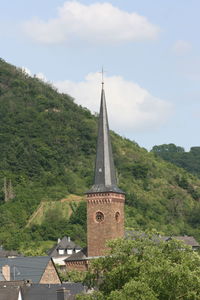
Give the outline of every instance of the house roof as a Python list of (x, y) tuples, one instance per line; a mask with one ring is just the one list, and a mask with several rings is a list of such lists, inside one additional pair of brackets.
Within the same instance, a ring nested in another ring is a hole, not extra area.
[(0, 257), (12, 257), (21, 256), (21, 253), (20, 255), (17, 251), (11, 250), (5, 250), (1, 245), (0, 247)]
[(189, 236), (185, 235), (186, 236), (174, 236), (170, 237), (167, 239), (165, 240), (168, 240), (173, 239), (173, 238), (177, 240), (182, 241), (186, 244), (193, 247), (200, 247), (199, 243), (197, 242), (193, 236)]
[(98, 131), (97, 145), (96, 158), (95, 169), (94, 184), (91, 188), (87, 193), (106, 192), (125, 193), (118, 188), (117, 183), (114, 165), (113, 158), (111, 142), (110, 137), (108, 120), (107, 113), (106, 102), (104, 88), (102, 82), (101, 101), (99, 118)]
[(20, 291), (21, 293), (20, 287), (16, 287), (8, 286), (9, 287), (5, 286), (7, 287), (0, 287), (0, 299), (3, 300), (16, 300), (20, 299), (18, 298)]
[(73, 261), (84, 260), (88, 259), (87, 254), (87, 247), (84, 248), (80, 251), (71, 255), (71, 256), (65, 259), (65, 262), (69, 261)]
[(28, 284), (31, 284), (31, 280), (30, 282), (25, 280), (13, 280), (9, 281), (3, 280), (5, 281), (0, 281), (0, 288), (4, 287), (5, 286), (7, 287), (11, 286), (16, 287), (21, 287)]
[(0, 282), (5, 280), (5, 279), (2, 273), (1, 268), (0, 270)]
[[(168, 241), (172, 239), (178, 240), (183, 242), (187, 245), (194, 247), (200, 247), (200, 245), (195, 239), (193, 236), (186, 236), (188, 235), (180, 236), (168, 236), (154, 235), (152, 238), (153, 240), (158, 242), (161, 241)], [(127, 230), (125, 233), (126, 238), (130, 239), (134, 239), (139, 236), (140, 237), (144, 237), (147, 235), (143, 232), (139, 232), (130, 230)]]
[(33, 284), (29, 286), (26, 286), (22, 287), (22, 291), (23, 299), (26, 300), (45, 300), (43, 299), (53, 300), (57, 299), (56, 292), (59, 289), (63, 287), (68, 290), (70, 291), (71, 297), (68, 299), (74, 299), (74, 295), (78, 294), (84, 291), (84, 286), (80, 283), (67, 283), (65, 284), (60, 285), (56, 284), (49, 285), (43, 284)]
[(11, 276), (11, 280), (21, 280), (25, 279), (26, 280), (30, 280), (34, 283), (39, 283), (40, 280), (45, 270), (47, 265), (51, 259), (49, 256), (34, 256), (32, 257), (25, 257), (5, 258), (0, 258), (0, 269), (5, 265), (9, 265), (10, 267)]
[(60, 254), (58, 253), (58, 249), (81, 249), (81, 247), (80, 246), (76, 244), (68, 238), (65, 236), (64, 236), (59, 243), (56, 244), (53, 248), (48, 251), (48, 255), (52, 257), (61, 256), (66, 256), (66, 253), (62, 254)]

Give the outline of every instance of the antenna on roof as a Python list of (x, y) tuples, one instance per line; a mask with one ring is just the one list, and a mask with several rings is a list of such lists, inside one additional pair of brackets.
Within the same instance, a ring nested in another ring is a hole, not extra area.
[[(16, 275), (20, 275), (20, 272), (16, 266), (14, 264), (13, 269), (13, 274), (14, 272), (13, 276), (14, 274), (14, 281), (16, 279)], [(16, 274), (16, 272), (17, 272), (17, 273)]]

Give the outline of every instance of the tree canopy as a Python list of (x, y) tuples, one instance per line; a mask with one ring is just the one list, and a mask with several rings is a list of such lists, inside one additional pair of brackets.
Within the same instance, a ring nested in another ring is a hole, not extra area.
[(186, 152), (185, 152), (184, 148), (171, 143), (172, 144), (166, 144), (154, 146), (151, 151), (165, 160), (173, 163), (180, 167), (181, 167), (190, 172), (200, 177), (200, 147), (191, 147), (190, 151)]
[(108, 255), (94, 260), (91, 264), (90, 270), (87, 275), (85, 282), (89, 287), (97, 288), (99, 291), (87, 296), (81, 294), (77, 299), (127, 300), (131, 299), (144, 300), (175, 300), (180, 299), (185, 300), (200, 299), (200, 258), (199, 254), (192, 251), (192, 249), (181, 242), (173, 239), (167, 242), (161, 240), (157, 234), (153, 233), (143, 234), (145, 233), (137, 233), (133, 240), (116, 240), (109, 243), (110, 250)]

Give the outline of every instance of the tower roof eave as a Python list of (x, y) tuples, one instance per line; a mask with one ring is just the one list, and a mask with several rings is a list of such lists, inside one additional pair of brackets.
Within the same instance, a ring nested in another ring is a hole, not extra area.
[(125, 192), (121, 190), (121, 189), (116, 186), (107, 186), (100, 184), (98, 185), (96, 184), (92, 186), (91, 189), (89, 189), (86, 193), (86, 194), (99, 193), (103, 193), (107, 192), (105, 193), (111, 192), (121, 194), (125, 194)]

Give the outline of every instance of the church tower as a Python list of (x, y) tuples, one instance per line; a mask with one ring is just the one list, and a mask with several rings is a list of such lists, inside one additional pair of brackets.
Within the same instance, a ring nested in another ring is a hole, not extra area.
[(102, 82), (101, 101), (99, 119), (97, 144), (95, 169), (94, 184), (86, 194), (87, 200), (87, 253), (88, 257), (101, 256), (105, 254), (106, 246), (106, 242), (112, 239), (124, 237), (124, 208), (125, 196), (123, 191), (118, 188), (116, 178), (111, 143), (110, 138), (108, 121), (105, 97), (104, 85)]

